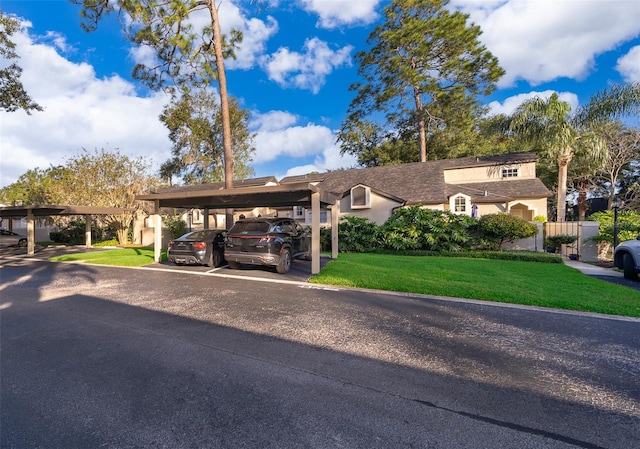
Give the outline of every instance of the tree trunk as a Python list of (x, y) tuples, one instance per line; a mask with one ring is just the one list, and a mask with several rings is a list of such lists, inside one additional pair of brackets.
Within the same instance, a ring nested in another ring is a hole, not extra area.
[[(218, 12), (215, 4), (215, 0), (209, 0), (208, 4), (212, 22), (217, 73), (218, 77), (223, 133), (224, 164), (225, 186), (228, 189), (233, 188), (233, 155), (228, 94), (226, 82), (226, 77), (222, 47), (222, 43)], [(228, 229), (233, 223), (233, 209), (226, 209), (226, 225)]]
[(579, 191), (578, 202), (578, 221), (585, 221), (586, 217), (586, 213), (588, 208), (587, 197), (587, 192), (585, 188), (581, 187)]
[(416, 110), (418, 121), (419, 142), (421, 162), (427, 162), (426, 134), (426, 128), (424, 116), (424, 108), (422, 104), (418, 89), (414, 86), (414, 97), (416, 106)]
[(566, 220), (566, 204), (567, 182), (568, 165), (572, 158), (571, 155), (563, 155), (558, 157), (558, 166), (559, 170), (558, 174), (557, 209), (557, 222), (563, 222)]

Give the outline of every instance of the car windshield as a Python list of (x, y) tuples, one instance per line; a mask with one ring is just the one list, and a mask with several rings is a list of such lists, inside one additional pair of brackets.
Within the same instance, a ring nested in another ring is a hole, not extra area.
[(261, 222), (249, 221), (247, 222), (239, 222), (235, 223), (230, 233), (238, 234), (243, 233), (266, 233), (269, 231), (270, 225), (268, 222)]

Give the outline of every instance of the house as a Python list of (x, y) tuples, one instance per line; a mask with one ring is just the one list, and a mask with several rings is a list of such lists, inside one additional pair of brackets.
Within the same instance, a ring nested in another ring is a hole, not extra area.
[[(339, 199), (338, 210), (339, 217), (349, 215), (366, 218), (378, 224), (383, 224), (396, 209), (403, 206), (420, 205), (424, 207), (477, 217), (487, 214), (505, 212), (530, 221), (537, 216), (547, 217), (547, 198), (552, 194), (536, 176), (536, 165), (538, 158), (534, 153), (511, 153), (502, 155), (471, 157), (366, 168), (360, 168), (286, 177), (278, 182), (274, 176), (234, 181), (234, 189), (294, 185), (302, 183), (315, 186)], [(235, 219), (253, 216), (280, 216), (294, 218), (307, 225), (311, 225), (311, 210), (301, 206), (263, 208), (258, 206), (248, 209), (234, 208)], [(195, 229), (206, 227), (225, 227), (225, 210), (207, 210), (194, 207), (177, 209), (189, 227)], [(189, 196), (225, 189), (224, 182), (210, 184), (177, 186), (158, 190), (155, 194), (168, 194), (174, 197)], [(320, 212), (320, 223), (325, 226), (331, 223), (331, 209), (323, 208)], [(152, 224), (148, 223), (143, 227), (148, 230), (141, 240), (145, 242), (152, 238)]]
[[(378, 224), (383, 224), (396, 208), (411, 205), (420, 205), (429, 208), (478, 217), (491, 213), (505, 212), (530, 221), (537, 216), (547, 217), (547, 198), (552, 194), (536, 176), (536, 164), (538, 157), (532, 153), (509, 153), (500, 155), (471, 157), (366, 168), (343, 170), (324, 173), (285, 177), (279, 184), (308, 182), (339, 197), (339, 216), (350, 215), (366, 218)], [(300, 207), (283, 212), (306, 223), (310, 222), (309, 212)], [(321, 223), (331, 223), (330, 210), (321, 214)]]

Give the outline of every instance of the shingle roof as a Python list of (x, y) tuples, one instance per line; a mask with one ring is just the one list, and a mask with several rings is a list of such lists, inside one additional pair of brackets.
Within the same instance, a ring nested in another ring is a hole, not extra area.
[[(453, 185), (444, 183), (444, 169), (477, 167), (531, 162), (535, 162), (539, 159), (534, 153), (510, 153), (492, 156), (485, 156), (412, 163), (398, 165), (333, 171), (333, 172), (285, 177), (279, 183), (284, 184), (292, 182), (316, 182), (319, 187), (331, 193), (341, 196), (355, 185), (362, 184), (392, 196), (403, 199), (408, 204), (438, 204), (447, 202), (448, 195), (462, 192), (470, 196), (474, 202), (491, 202), (512, 200), (518, 198), (548, 197), (552, 194), (539, 179), (519, 180), (499, 180), (480, 183)], [(486, 190), (488, 195), (483, 195)]]
[[(154, 193), (161, 193), (196, 192), (200, 191), (224, 189), (225, 187), (225, 182), (218, 182), (214, 183), (208, 183), (195, 185), (175, 186), (159, 189)], [(243, 187), (252, 187), (263, 186), (271, 183), (278, 184), (277, 178), (274, 176), (266, 176), (268, 177), (263, 177), (239, 180), (234, 180), (233, 183), (234, 188)]]

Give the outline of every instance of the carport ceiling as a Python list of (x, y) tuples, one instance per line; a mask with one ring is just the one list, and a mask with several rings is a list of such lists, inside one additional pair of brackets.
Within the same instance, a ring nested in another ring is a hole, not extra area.
[(65, 206), (59, 205), (28, 205), (26, 206), (13, 206), (0, 208), (0, 218), (15, 218), (26, 217), (31, 213), (34, 217), (38, 217), (58, 215), (115, 215), (134, 210), (132, 209), (105, 207), (81, 206), (77, 206), (69, 205)]
[(311, 195), (318, 192), (321, 205), (333, 205), (338, 197), (322, 190), (312, 184), (306, 183), (293, 183), (273, 186), (243, 187), (228, 189), (206, 189), (198, 190), (173, 188), (155, 193), (137, 196), (136, 199), (140, 200), (159, 201), (159, 207), (185, 207), (219, 209), (225, 209), (261, 207), (311, 206)]

